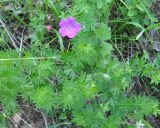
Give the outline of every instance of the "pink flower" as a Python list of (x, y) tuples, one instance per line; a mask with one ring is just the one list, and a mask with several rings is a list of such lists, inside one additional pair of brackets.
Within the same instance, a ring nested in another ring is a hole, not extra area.
[(81, 30), (81, 24), (77, 22), (76, 21), (74, 17), (69, 17), (66, 19), (62, 19), (59, 23), (60, 28), (59, 31), (62, 37), (68, 36), (66, 37), (72, 38), (76, 37), (77, 33), (79, 33)]
[(53, 26), (51, 25), (47, 25), (46, 27), (48, 31), (52, 30), (53, 28)]

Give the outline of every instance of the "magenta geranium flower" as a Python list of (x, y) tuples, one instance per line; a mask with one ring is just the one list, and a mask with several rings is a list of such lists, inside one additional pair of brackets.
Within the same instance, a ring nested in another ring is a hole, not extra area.
[(74, 17), (69, 17), (66, 19), (62, 19), (59, 23), (60, 28), (59, 31), (62, 37), (68, 36), (66, 37), (72, 38), (76, 37), (76, 36), (81, 30), (81, 24), (76, 21)]

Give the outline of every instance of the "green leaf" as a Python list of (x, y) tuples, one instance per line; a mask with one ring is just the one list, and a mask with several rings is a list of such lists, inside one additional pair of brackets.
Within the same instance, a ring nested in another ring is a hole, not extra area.
[(110, 27), (109, 27), (105, 24), (104, 23), (100, 23), (100, 24), (97, 30), (95, 31), (97, 38), (99, 38), (100, 41), (103, 42), (111, 38), (111, 32), (109, 31), (111, 31)]
[(128, 16), (131, 17), (135, 16), (136, 14), (137, 16), (137, 10), (136, 12), (135, 8), (130, 8), (128, 12)]
[(39, 87), (34, 90), (33, 89), (32, 96), (30, 97), (32, 100), (34, 104), (35, 102), (36, 107), (40, 109), (43, 109), (48, 111), (51, 110), (52, 106), (53, 108), (55, 104), (54, 104), (56, 101), (56, 96), (52, 88), (48, 86), (43, 86), (45, 87), (41, 86), (43, 87)]
[(103, 0), (97, 0), (97, 7), (98, 9), (102, 8), (104, 4)]

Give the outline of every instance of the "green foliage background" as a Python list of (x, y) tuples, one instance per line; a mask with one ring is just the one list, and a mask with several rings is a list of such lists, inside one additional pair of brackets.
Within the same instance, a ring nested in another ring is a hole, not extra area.
[[(137, 31), (129, 34), (133, 37), (128, 36), (129, 40), (121, 38), (127, 45), (132, 37), (135, 42), (141, 39), (142, 35), (148, 36), (149, 30), (154, 29), (159, 25), (158, 20), (153, 13), (149, 9), (151, 5), (154, 1), (146, 0), (121, 0), (118, 2), (115, 0), (74, 0), (70, 3), (58, 0), (54, 1), (48, 0), (43, 0), (36, 4), (31, 0), (25, 1), (18, 1), (20, 5), (25, 5), (22, 9), (17, 8), (16, 0), (12, 2), (16, 9), (5, 9), (8, 3), (4, 1), (0, 2), (1, 10), (1, 20), (3, 21), (8, 18), (7, 13), (12, 13), (12, 20), (27, 27), (31, 41), (28, 46), (21, 49), (18, 47), (10, 49), (7, 47), (10, 43), (9, 39), (4, 28), (0, 28), (1, 36), (0, 41), (1, 45), (0, 58), (0, 103), (3, 107), (0, 117), (0, 125), (3, 127), (7, 126), (8, 121), (6, 117), (13, 115), (20, 110), (18, 98), (21, 97), (25, 102), (33, 104), (36, 109), (44, 112), (50, 119), (54, 113), (58, 111), (58, 118), (63, 122), (67, 121), (78, 126), (86, 128), (112, 128), (125, 127), (129, 128), (136, 127), (137, 123), (141, 121), (147, 126), (152, 126), (145, 120), (148, 115), (158, 116), (160, 114), (159, 103), (157, 98), (145, 92), (142, 92), (137, 94), (133, 88), (135, 79), (145, 80), (149, 81), (144, 85), (148, 90), (151, 88), (158, 88), (160, 83), (160, 55), (155, 51), (155, 61), (151, 61), (147, 51), (143, 48), (141, 54), (135, 53), (132, 57), (128, 58), (123, 57), (123, 52), (125, 48), (119, 51), (118, 46), (119, 40), (117, 35), (126, 36), (126, 30), (131, 31)], [(58, 32), (58, 23), (61, 18), (65, 18), (68, 16), (74, 16), (82, 25), (82, 30), (75, 39), (70, 40), (62, 39)], [(49, 35), (44, 24), (47, 24), (47, 13), (51, 13), (54, 19), (53, 24), (54, 28)], [(113, 13), (114, 7), (119, 11), (117, 16), (112, 20)], [(27, 16), (27, 21), (19, 16), (18, 12), (23, 15)], [(135, 123), (131, 123), (127, 120), (134, 120)], [(48, 124), (51, 126), (56, 127), (56, 125)], [(54, 39), (54, 43), (49, 41)]]

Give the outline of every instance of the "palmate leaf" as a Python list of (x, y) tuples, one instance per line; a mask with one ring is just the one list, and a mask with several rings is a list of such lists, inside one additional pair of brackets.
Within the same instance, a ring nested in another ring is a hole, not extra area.
[(116, 115), (122, 118), (124, 118), (126, 116), (130, 116), (134, 119), (136, 120), (140, 120), (144, 118), (144, 117), (148, 115), (153, 114), (157, 115), (159, 113), (160, 109), (159, 110), (159, 105), (158, 101), (153, 98), (152, 99), (145, 96), (137, 96), (133, 98), (124, 97), (123, 99), (121, 95), (121, 98), (118, 98), (118, 95), (115, 99), (114, 97), (114, 105), (115, 106), (111, 107), (111, 111), (113, 115), (118, 114)]
[(40, 87), (35, 88), (32, 92), (32, 96), (31, 94), (30, 98), (33, 102), (37, 108), (47, 110), (45, 111), (49, 111), (53, 108), (51, 107), (55, 107), (57, 104), (54, 103), (58, 103), (57, 96), (54, 92), (52, 88), (48, 86), (42, 86)]
[(85, 31), (87, 32), (80, 33), (74, 40), (74, 44), (75, 46), (81, 44), (91, 44), (93, 46), (97, 46), (99, 42), (98, 38), (96, 36), (94, 31)]
[(83, 107), (86, 103), (88, 98), (89, 99), (95, 98), (95, 95), (98, 94), (99, 88), (99, 87), (95, 85), (95, 83), (91, 80), (85, 81), (87, 80), (87, 76), (85, 76), (85, 74), (81, 76), (77, 79), (79, 80), (73, 81), (65, 80), (63, 84), (61, 96), (62, 100), (61, 100), (63, 105), (64, 105), (65, 108), (74, 109), (78, 110), (83, 108)]
[(92, 65), (90, 66), (95, 65), (93, 64), (97, 61), (96, 58), (97, 55), (95, 54), (97, 54), (94, 48), (95, 47), (93, 47), (89, 44), (79, 44), (74, 50), (76, 55), (79, 59), (81, 61), (85, 64)]
[(96, 25), (96, 20), (97, 18), (95, 14), (94, 8), (91, 6), (90, 7), (90, 3), (87, 1), (81, 0), (77, 0), (75, 1), (74, 2), (74, 9), (71, 10), (72, 15), (75, 15), (72, 13), (80, 13), (80, 14), (77, 18), (77, 20), (83, 25), (82, 28), (83, 26), (83, 31), (87, 31), (94, 30)]
[(65, 63), (69, 66), (70, 66), (76, 71), (82, 71), (83, 68), (84, 70), (84, 67), (88, 65), (88, 66), (92, 66), (95, 65), (95, 64), (97, 60), (97, 53), (95, 48), (90, 44), (87, 44), (83, 43), (81, 44), (77, 44), (73, 49), (73, 51), (63, 54), (62, 53), (62, 57), (64, 61), (64, 63)]
[(86, 128), (97, 128), (102, 127), (100, 128), (105, 128), (105, 124), (106, 120), (103, 111), (98, 108), (99, 107), (95, 108), (91, 106), (88, 106), (88, 108), (84, 108), (80, 111), (73, 111), (74, 118), (73, 121), (80, 126), (84, 126)]
[(105, 123), (105, 127), (103, 128), (107, 127), (108, 128), (116, 128), (120, 127), (122, 120), (123, 119), (119, 116), (115, 114), (116, 115), (112, 115), (107, 118)]
[(95, 4), (97, 9), (100, 9), (105, 6), (105, 8), (107, 4), (111, 3), (112, 0), (98, 0), (100, 1), (94, 0), (89, 0), (90, 2)]
[(23, 87), (22, 81), (25, 79), (22, 76), (22, 66), (18, 64), (21, 64), (16, 62), (11, 59), (13, 58), (17, 58), (18, 56), (18, 55), (15, 50), (8, 50), (6, 51), (1, 51), (0, 53), (0, 57), (2, 60), (0, 62), (0, 95), (0, 103), (4, 106), (4, 111), (10, 114), (11, 111), (13, 111), (17, 110), (17, 104), (16, 99), (19, 93), (23, 90), (22, 85)]
[(53, 76), (55, 74), (56, 74), (58, 68), (57, 67), (54, 61), (50, 60), (28, 60), (24, 62), (25, 68), (24, 72), (28, 74), (30, 78), (29, 82), (31, 80), (34, 85), (38, 85), (45, 84), (46, 80)]
[(84, 105), (86, 98), (85, 100), (85, 96), (84, 92), (83, 92), (81, 87), (78, 86), (83, 83), (79, 83), (79, 85), (77, 81), (73, 82), (75, 81), (71, 81), (65, 80), (63, 84), (64, 85), (62, 89), (62, 93), (61, 96), (62, 100), (61, 100), (64, 107), (65, 109), (69, 108), (67, 109), (82, 109), (82, 108)]
[(135, 108), (135, 114), (137, 118), (142, 118), (146, 115), (153, 114), (157, 115), (160, 111), (159, 107), (159, 103), (156, 99), (152, 98), (152, 99), (145, 96), (137, 96), (137, 98), (136, 96), (134, 100), (135, 104), (133, 105)]
[(89, 13), (91, 12), (95, 12), (93, 11), (95, 10), (92, 9), (88, 10), (88, 12), (83, 14), (80, 18), (79, 20), (81, 24), (82, 22), (84, 29), (84, 31), (94, 30), (96, 26), (97, 22), (96, 24), (96, 18), (94, 14), (95, 13)]
[(97, 7), (98, 9), (102, 8), (104, 4), (103, 1), (104, 0), (98, 0), (97, 3)]
[(64, 108), (67, 109), (71, 109), (74, 105), (75, 104), (74, 101), (75, 103), (74, 98), (75, 98), (73, 94), (75, 90), (74, 86), (74, 82), (72, 81), (70, 81), (66, 80), (66, 82), (65, 80), (63, 84), (65, 85), (62, 87), (61, 99), (61, 103), (62, 103)]
[[(62, 59), (66, 65), (68, 67), (72, 69), (72, 72), (74, 72), (82, 70), (84, 67), (83, 63), (80, 61), (79, 56), (78, 58), (74, 52), (68, 52), (64, 54), (62, 54)], [(64, 72), (66, 72), (65, 70)]]
[(102, 42), (103, 42), (111, 38), (111, 30), (106, 24), (102, 23), (101, 22), (99, 26), (95, 31), (96, 35), (98, 39)]
[(45, 60), (41, 61), (39, 63), (35, 68), (36, 68), (36, 72), (38, 72), (38, 76), (42, 78), (41, 79), (49, 78), (51, 76), (55, 73), (56, 73), (57, 69), (57, 67), (53, 61)]
[(102, 69), (106, 68), (106, 65), (110, 62), (112, 55), (113, 48), (111, 44), (107, 43), (102, 43), (98, 49), (97, 47), (97, 58), (98, 62), (97, 60), (96, 64), (98, 68), (104, 68)]

